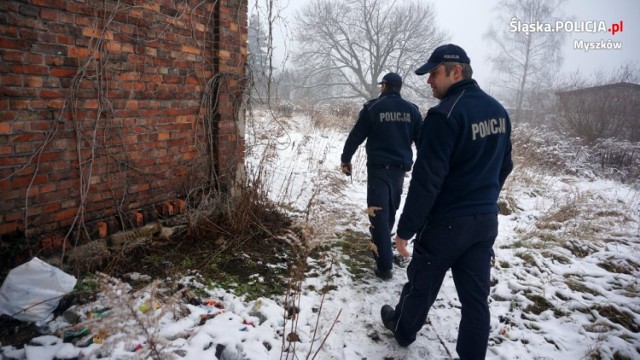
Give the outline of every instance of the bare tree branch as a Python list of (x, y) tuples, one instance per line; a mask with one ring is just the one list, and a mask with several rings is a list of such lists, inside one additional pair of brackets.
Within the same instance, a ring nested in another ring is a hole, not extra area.
[(400, 3), (388, 0), (313, 0), (296, 15), (294, 27), (298, 46), (293, 58), (295, 63), (306, 75), (306, 86), (322, 89), (325, 98), (338, 97), (359, 97), (366, 100), (376, 97), (378, 93), (377, 83), (384, 73), (391, 71), (397, 72), (405, 78), (405, 89), (412, 90), (420, 87), (410, 83), (418, 81), (416, 77), (406, 76), (424, 63), (434, 48), (444, 42), (448, 38), (444, 32), (434, 27), (435, 18), (432, 6), (416, 0)]
[(490, 58), (498, 75), (497, 78), (504, 88), (511, 90), (515, 96), (514, 104), (516, 109), (515, 119), (519, 119), (526, 104), (527, 93), (534, 93), (536, 88), (543, 86), (551, 88), (554, 78), (553, 73), (557, 71), (562, 61), (561, 48), (567, 34), (563, 32), (524, 31), (514, 30), (511, 24), (555, 24), (558, 20), (566, 21), (571, 19), (563, 17), (560, 9), (565, 0), (503, 0), (496, 6), (497, 14), (490, 28), (484, 35), (497, 50)]

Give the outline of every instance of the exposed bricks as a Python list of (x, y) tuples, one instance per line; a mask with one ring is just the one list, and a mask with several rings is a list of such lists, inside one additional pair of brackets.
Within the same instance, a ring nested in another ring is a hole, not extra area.
[(70, 243), (64, 239), (64, 237), (62, 234), (55, 233), (51, 234), (47, 234), (42, 237), (40, 241), (40, 247), (42, 251), (43, 251), (45, 255), (50, 255), (54, 253), (59, 252), (63, 247), (68, 248), (70, 247)]
[(186, 205), (183, 199), (177, 199), (173, 201), (172, 204), (177, 215), (178, 214), (184, 214), (186, 211)]
[(144, 217), (142, 213), (137, 211), (135, 211), (131, 213), (135, 226), (139, 227), (143, 225), (144, 225)]
[[(103, 29), (105, 15), (119, 3), (113, 0), (6, 0), (1, 5), (7, 21), (0, 25), (0, 180), (0, 231), (0, 235), (19, 230), (25, 214), (25, 197), (28, 192), (28, 222), (31, 234), (71, 225), (78, 212), (82, 185), (90, 187), (85, 199), (85, 221), (95, 224), (95, 232), (100, 236), (107, 236), (108, 230), (119, 227), (111, 218), (124, 212), (138, 227), (157, 215), (164, 217), (185, 213), (187, 207), (183, 200), (177, 200), (189, 186), (208, 184), (209, 161), (213, 161), (218, 172), (241, 164), (244, 145), (235, 120), (233, 104), (242, 94), (246, 42), (247, 0), (226, 2), (180, 3), (180, 9), (172, 2), (143, 2), (136, 8), (120, 8), (113, 21)], [(201, 125), (203, 110), (201, 104), (207, 80), (221, 71), (230, 73), (219, 85), (218, 118), (213, 139), (219, 148), (218, 154), (208, 157), (193, 139), (204, 139), (208, 136)], [(95, 63), (88, 64), (85, 79), (76, 79), (81, 67), (96, 59), (105, 60), (102, 77), (97, 76)], [(104, 40), (103, 52), (92, 52), (97, 39)], [(223, 31), (212, 28), (216, 22), (229, 28)], [(70, 93), (73, 89), (74, 109), (70, 111)], [(45, 240), (46, 249), (54, 249), (53, 241)], [(210, 22), (210, 14), (216, 14), (220, 21)], [(102, 88), (105, 99), (97, 98)], [(216, 68), (205, 66), (210, 60)]]
[(156, 211), (160, 216), (165, 217), (169, 217), (174, 215), (174, 209), (173, 204), (172, 204), (168, 202), (163, 202), (163, 203), (156, 205)]
[(98, 222), (96, 225), (97, 231), (99, 238), (106, 238), (108, 234), (108, 227), (106, 222)]

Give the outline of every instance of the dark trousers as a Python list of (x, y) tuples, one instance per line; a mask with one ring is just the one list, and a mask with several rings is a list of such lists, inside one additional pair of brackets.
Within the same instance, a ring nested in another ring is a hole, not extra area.
[(370, 214), (369, 219), (371, 224), (370, 229), (372, 241), (376, 245), (378, 253), (373, 255), (378, 269), (382, 271), (391, 269), (393, 260), (391, 240), (391, 231), (395, 222), (395, 216), (400, 204), (400, 200), (402, 192), (405, 170), (399, 166), (392, 167), (386, 166), (372, 167), (371, 165), (368, 169), (367, 192), (367, 204), (370, 209), (374, 207), (379, 209), (374, 211), (373, 216)]
[(456, 349), (461, 360), (485, 358), (490, 328), (490, 315), (487, 301), (490, 289), (490, 271), (493, 252), (492, 247), (496, 238), (498, 225), (497, 214), (486, 214), (429, 221), (416, 241), (412, 259), (407, 269), (408, 282), (404, 285), (400, 299), (395, 309), (394, 317), (397, 322), (395, 334), (399, 344), (407, 346), (415, 341), (417, 333), (425, 323), (429, 310), (436, 298), (447, 271), (451, 268), (454, 281), (461, 305), (461, 318)]

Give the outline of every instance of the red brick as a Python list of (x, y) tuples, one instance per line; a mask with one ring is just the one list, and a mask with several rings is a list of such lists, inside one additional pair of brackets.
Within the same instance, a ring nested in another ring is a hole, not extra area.
[(23, 84), (23, 80), (22, 76), (14, 75), (4, 75), (0, 78), (0, 82), (5, 86), (22, 86)]
[(43, 210), (45, 213), (49, 213), (58, 211), (60, 208), (60, 204), (58, 203), (54, 203), (46, 205), (43, 206)]
[[(6, 190), (0, 191), (0, 198), (4, 201), (21, 198), (24, 201), (25, 191), (21, 190)], [(7, 221), (11, 220), (15, 220), (19, 219), (22, 215), (22, 212), (15, 212), (13, 216), (10, 214), (6, 215), (5, 217)], [(12, 219), (7, 220), (7, 219), (12, 217), (14, 218)]]
[(126, 101), (126, 106), (125, 104), (126, 109), (133, 110), (137, 110), (138, 108), (138, 101), (136, 100), (130, 100)]
[(12, 39), (0, 38), (0, 48), (5, 49), (13, 49), (22, 50), (26, 51), (29, 50), (29, 45), (28, 41)]
[(87, 5), (73, 3), (71, 2), (67, 2), (67, 10), (72, 13), (77, 13), (85, 15), (93, 15), (94, 13), (94, 8)]
[(55, 213), (54, 220), (56, 221), (60, 221), (62, 220), (71, 218), (75, 216), (78, 210), (75, 208), (72, 208), (64, 210)]
[(40, 18), (44, 20), (51, 20), (56, 21), (59, 13), (57, 10), (52, 9), (42, 8), (40, 14)]
[(23, 227), (17, 222), (6, 222), (8, 223), (4, 223), (0, 224), (0, 235), (5, 234), (9, 234), (21, 229)]
[(83, 57), (81, 58), (88, 57), (89, 53), (89, 49), (88, 48), (78, 47), (71, 47), (69, 48), (68, 49), (68, 56)]
[(58, 22), (65, 24), (74, 24), (75, 22), (75, 14), (70, 13), (66, 11), (61, 11), (58, 16)]
[(183, 82), (183, 78), (179, 76), (168, 75), (164, 75), (166, 76), (163, 76), (163, 80), (165, 83), (174, 84), (182, 83)]
[[(67, 35), (58, 35), (56, 39), (56, 43), (58, 44), (67, 45), (74, 45), (75, 43), (75, 38)], [(68, 48), (66, 48), (64, 52), (58, 53), (61, 55), (68, 55)]]
[(49, 70), (48, 68), (44, 66), (30, 65), (12, 65), (10, 68), (12, 73), (19, 74), (26, 74), (43, 75), (47, 75)]
[(52, 65), (56, 67), (64, 65), (64, 58), (60, 56), (52, 56), (46, 55), (44, 58), (44, 63), (47, 65)]
[(136, 72), (132, 72), (130, 73), (121, 73), (116, 76), (117, 79), (123, 81), (136, 81), (140, 79), (140, 73)]
[(10, 134), (11, 132), (11, 127), (10, 123), (4, 122), (0, 122), (0, 134)]
[(167, 202), (163, 202), (163, 203), (157, 205), (156, 208), (157, 211), (160, 215), (165, 217), (172, 216), (174, 213), (173, 205), (171, 203)]
[(108, 226), (106, 222), (98, 222), (96, 225), (96, 227), (98, 231), (98, 236), (101, 238), (106, 238), (108, 235)]
[(43, 57), (41, 54), (29, 53), (25, 53), (23, 59), (23, 63), (37, 65), (43, 65), (44, 61), (43, 62)]
[(34, 149), (32, 143), (31, 143), (25, 142), (27, 143), (18, 143), (14, 145), (15, 150), (15, 154), (23, 154), (32, 153)]
[(98, 108), (99, 104), (98, 100), (94, 99), (88, 99), (83, 102), (83, 107), (87, 109), (96, 109)]
[(42, 89), (39, 93), (39, 96), (45, 98), (59, 98), (64, 97), (64, 94), (60, 91), (55, 91), (46, 89)]
[[(5, 157), (0, 157), (0, 167), (5, 166), (13, 166), (17, 165), (19, 166), (25, 163), (28, 159), (29, 158), (23, 157), (15, 157), (3, 156)], [(0, 186), (2, 186), (2, 184), (9, 184), (9, 180), (4, 182), (0, 182)], [(11, 179), (11, 182), (16, 181), (15, 177)], [(21, 185), (25, 185), (29, 183), (27, 182), (28, 183), (24, 183)]]
[(76, 15), (75, 18), (75, 24), (78, 25), (82, 25), (86, 26), (90, 24), (91, 24), (92, 20), (88, 17), (80, 16)]
[(54, 191), (56, 190), (56, 184), (51, 182), (48, 183), (43, 185), (39, 187), (39, 192), (40, 194), (53, 192)]
[(41, 238), (40, 243), (41, 248), (45, 254), (51, 254), (62, 250), (63, 246), (68, 247), (71, 245), (67, 242), (62, 234), (47, 234)]
[(138, 226), (139, 227), (144, 225), (144, 217), (142, 213), (140, 212), (135, 211), (131, 213), (136, 226)]
[(32, 87), (42, 87), (44, 82), (42, 77), (26, 77), (25, 76), (24, 81), (25, 86)]
[[(205, 26), (207, 8), (213, 12), (213, 4), (209, 3), (195, 11), (188, 25), (183, 18), (173, 22), (171, 32), (158, 35), (152, 29), (146, 34), (137, 26), (151, 26), (150, 10), (135, 9), (118, 14), (109, 31), (93, 31), (95, 16), (102, 18), (98, 0), (25, 0), (40, 12), (39, 18), (26, 18), (19, 29), (12, 20), (0, 28), (0, 38), (19, 41), (0, 51), (0, 71), (4, 75), (0, 80), (5, 88), (0, 90), (0, 123), (10, 123), (9, 128), (0, 129), (0, 134), (29, 134), (50, 130), (58, 117), (69, 122), (57, 124), (56, 143), (51, 145), (41, 159), (39, 175), (47, 174), (49, 182), (32, 187), (32, 193), (38, 192), (34, 205), (45, 213), (30, 223), (39, 227), (69, 225), (76, 213), (55, 221), (52, 214), (47, 218), (46, 213), (77, 207), (78, 169), (73, 137), (68, 136), (72, 125), (69, 111), (60, 112), (72, 78), (89, 54), (89, 36), (100, 36), (117, 45), (122, 53), (112, 53), (111, 58), (117, 60), (110, 72), (105, 73), (110, 84), (106, 95), (112, 100), (117, 115), (112, 117), (121, 127), (122, 133), (100, 129), (99, 137), (106, 140), (109, 148), (122, 147), (121, 151), (131, 154), (132, 164), (143, 164), (142, 171), (153, 171), (167, 178), (153, 181), (126, 171), (131, 193), (126, 205), (131, 209), (139, 209), (165, 199), (167, 192), (180, 188), (180, 178), (192, 172), (179, 164), (182, 158), (198, 155), (191, 145), (193, 136), (202, 136), (204, 129), (197, 129), (195, 135), (189, 125), (198, 120), (199, 99), (205, 89), (201, 81), (214, 75), (213, 71), (195, 67), (201, 52), (208, 58), (214, 58), (213, 41), (205, 40), (203, 49), (193, 43), (191, 31), (195, 30), (201, 33), (217, 31), (211, 26)], [(246, 31), (246, 27), (232, 23), (246, 20), (245, 14), (235, 20), (235, 12), (225, 6), (236, 8), (236, 1), (224, 5), (220, 23), (235, 27), (235, 33), (224, 31), (218, 49), (229, 52), (229, 59), (221, 61), (217, 70), (240, 74), (246, 46), (235, 44)], [(97, 108), (95, 84), (87, 79), (76, 94), (79, 104), (77, 115), (85, 130), (92, 128)], [(226, 162), (242, 155), (243, 144), (237, 135), (235, 126), (223, 125), (219, 135), (221, 159)], [(95, 203), (95, 213), (87, 214), (90, 221), (115, 214), (104, 183), (92, 185), (93, 192), (87, 201)], [(231, 120), (233, 95), (244, 83), (232, 81), (222, 87), (219, 102), (219, 121)], [(7, 175), (5, 170), (26, 164), (29, 158), (12, 155), (16, 145), (6, 142), (0, 148), (0, 178)], [(113, 161), (102, 155), (95, 159), (94, 175), (118, 185), (123, 181), (124, 174), (113, 173)], [(14, 182), (8, 181), (0, 186), (12, 186), (0, 190), (1, 196), (15, 195)], [(142, 40), (146, 46), (136, 46), (127, 35), (146, 36), (154, 41)], [(148, 3), (146, 8), (158, 7), (164, 14), (167, 0), (162, 0), (156, 4)], [(16, 12), (22, 2), (9, 1), (0, 6), (3, 10), (12, 5)], [(181, 205), (172, 199), (173, 212), (181, 212)], [(106, 11), (111, 11), (117, 4), (108, 2)], [(11, 208), (20, 205), (13, 199), (9, 199)], [(31, 181), (31, 176), (25, 173), (18, 177)], [(202, 175), (203, 169), (194, 169), (194, 174)], [(10, 70), (13, 65), (19, 65), (17, 73)], [(118, 159), (124, 159), (123, 155), (113, 152)], [(235, 138), (239, 144), (226, 144)], [(41, 64), (44, 68), (26, 67)], [(29, 166), (32, 175), (36, 166)], [(27, 51), (34, 45), (35, 53)], [(70, 200), (64, 206), (60, 200)], [(35, 9), (26, 9), (31, 15)], [(25, 145), (38, 146), (27, 141)], [(92, 69), (87, 75), (95, 76)]]
[(61, 77), (72, 77), (76, 75), (77, 71), (76, 69), (75, 69), (54, 68), (48, 73), (52, 76)]
[(186, 211), (186, 203), (181, 199), (175, 199), (177, 200), (173, 201), (173, 205), (176, 213), (179, 214), (184, 214)]
[(49, 100), (47, 104), (48, 108), (57, 109), (62, 109), (64, 104), (64, 101), (62, 100)]
[(62, 157), (62, 153), (60, 152), (49, 152), (45, 153), (42, 153), (40, 157), (40, 161), (45, 161), (47, 162), (61, 159)]
[[(31, 100), (29, 103), (29, 109), (33, 110), (42, 109), (47, 109), (49, 103), (45, 100)], [(49, 125), (45, 128), (35, 129), (36, 130), (45, 130), (49, 129)], [(34, 130), (33, 124), (32, 126), (32, 130)]]
[(2, 35), (5, 37), (14, 38), (18, 38), (18, 28), (14, 26), (3, 26), (1, 27), (0, 28), (0, 35)]
[(42, 134), (34, 133), (27, 133), (23, 134), (17, 135), (11, 138), (11, 141), (15, 143), (20, 142), (26, 142), (30, 141), (34, 139), (42, 138)]

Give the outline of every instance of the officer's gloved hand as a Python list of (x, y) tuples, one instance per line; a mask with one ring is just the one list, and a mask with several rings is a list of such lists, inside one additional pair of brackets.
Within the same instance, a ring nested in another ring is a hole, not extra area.
[(345, 175), (350, 176), (351, 176), (352, 172), (352, 164), (350, 163), (341, 163), (341, 170)]

